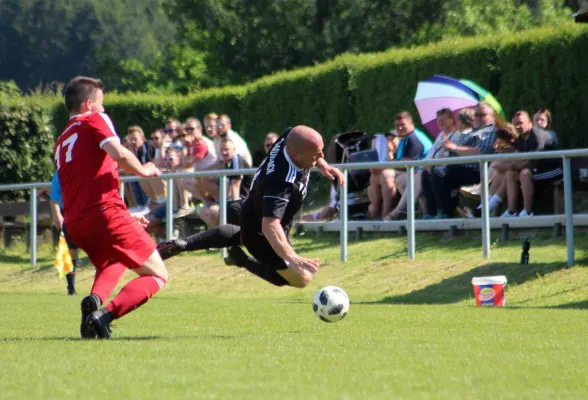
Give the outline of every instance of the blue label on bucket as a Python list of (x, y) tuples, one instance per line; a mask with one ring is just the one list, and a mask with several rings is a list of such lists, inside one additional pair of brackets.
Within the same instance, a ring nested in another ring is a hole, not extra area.
[(494, 285), (480, 285), (479, 288), (480, 288), (479, 297), (478, 296), (479, 301), (483, 304), (492, 305), (494, 305), (494, 300), (495, 294)]

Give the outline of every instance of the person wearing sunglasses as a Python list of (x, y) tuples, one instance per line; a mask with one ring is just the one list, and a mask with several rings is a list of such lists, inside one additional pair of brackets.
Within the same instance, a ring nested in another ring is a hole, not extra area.
[(273, 132), (269, 132), (265, 137), (263, 147), (264, 145), (263, 151), (256, 151), (253, 157), (253, 165), (257, 167), (262, 163), (266, 156), (269, 152), (279, 136)]
[(221, 141), (224, 137), (230, 139), (234, 142), (237, 153), (244, 157), (248, 164), (252, 166), (252, 156), (245, 141), (237, 132), (232, 129), (231, 121), (228, 115), (222, 113), (217, 120), (217, 135), (213, 139), (215, 145), (216, 153), (220, 154)]

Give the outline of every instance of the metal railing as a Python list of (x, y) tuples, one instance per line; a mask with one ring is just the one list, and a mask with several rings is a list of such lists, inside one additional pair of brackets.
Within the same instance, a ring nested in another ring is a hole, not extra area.
[[(416, 257), (414, 179), (414, 170), (418, 167), (431, 167), (441, 165), (449, 165), (478, 163), (480, 167), (481, 183), (482, 222), (481, 226), (482, 236), (483, 258), (490, 258), (490, 229), (488, 199), (488, 164), (493, 161), (502, 160), (530, 160), (563, 158), (563, 171), (566, 237), (567, 247), (567, 263), (570, 267), (575, 264), (574, 253), (574, 245), (572, 191), (572, 172), (570, 159), (576, 157), (588, 157), (588, 149), (574, 149), (557, 151), (484, 155), (424, 160), (380, 162), (347, 164), (333, 164), (344, 172), (347, 184), (340, 186), (340, 232), (341, 260), (345, 262), (348, 257), (348, 170), (371, 169), (406, 168), (407, 174), (407, 218), (408, 258), (413, 261)], [(226, 177), (230, 175), (253, 175), (257, 169), (225, 170), (200, 171), (177, 173), (166, 173), (155, 179), (163, 179), (167, 181), (166, 220), (166, 236), (169, 241), (173, 235), (173, 179), (195, 177), (220, 177), (220, 224), (226, 224), (227, 192)], [(30, 189), (30, 244), (32, 265), (36, 265), (37, 253), (37, 188), (50, 187), (50, 183), (27, 183), (0, 185), (0, 191), (9, 191)], [(122, 182), (140, 181), (142, 178), (131, 176), (121, 177)], [(124, 196), (124, 185), (121, 185), (121, 196)]]

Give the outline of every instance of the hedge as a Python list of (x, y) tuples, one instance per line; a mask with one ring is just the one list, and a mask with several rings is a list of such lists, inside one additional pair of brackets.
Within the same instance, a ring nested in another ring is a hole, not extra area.
[[(370, 134), (386, 131), (393, 127), (393, 115), (402, 110), (410, 111), (419, 123), (413, 100), (418, 82), (436, 73), (472, 80), (494, 93), (503, 106), (507, 118), (519, 109), (533, 110), (540, 107), (552, 109), (555, 128), (564, 147), (588, 147), (588, 101), (584, 101), (588, 91), (588, 28), (572, 24), (556, 28), (531, 30), (511, 36), (496, 36), (454, 39), (435, 44), (407, 49), (393, 49), (380, 53), (357, 55), (344, 55), (322, 65), (274, 74), (243, 86), (211, 89), (187, 97), (140, 94), (107, 94), (105, 103), (119, 133), (125, 133), (128, 126), (138, 124), (147, 132), (160, 128), (168, 117), (183, 119), (192, 116), (201, 118), (211, 111), (230, 114), (235, 129), (244, 135), (253, 151), (260, 149), (265, 134), (270, 131), (280, 131), (287, 126), (302, 124), (313, 126), (324, 134), (327, 144), (332, 134), (352, 129), (360, 129)], [(0, 101), (0, 131), (4, 132), (4, 145), (0, 151), (0, 178), (3, 183), (46, 180), (49, 175), (52, 144), (51, 136), (60, 133), (68, 118), (61, 99), (28, 97)]]

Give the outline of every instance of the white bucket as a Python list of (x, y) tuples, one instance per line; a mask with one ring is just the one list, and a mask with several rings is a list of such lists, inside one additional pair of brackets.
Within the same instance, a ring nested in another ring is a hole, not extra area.
[(481, 306), (505, 306), (505, 299), (504, 288), (507, 283), (507, 278), (504, 276), (490, 276), (486, 277), (475, 277), (471, 280), (474, 287), (474, 293), (476, 301), (476, 305)]

